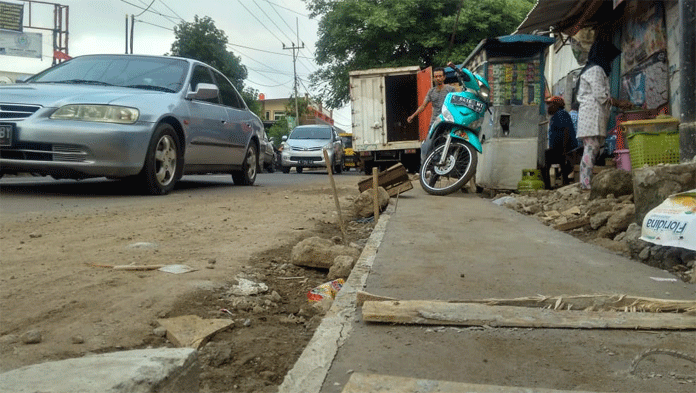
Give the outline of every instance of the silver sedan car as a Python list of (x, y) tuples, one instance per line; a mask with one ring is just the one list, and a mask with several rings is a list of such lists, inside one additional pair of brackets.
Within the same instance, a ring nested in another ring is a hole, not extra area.
[(262, 122), (248, 108), (235, 88), (221, 72), (199, 61), (177, 57), (126, 55), (88, 55), (74, 58), (35, 75), (21, 83), (0, 86), (0, 175), (24, 172), (61, 178), (81, 179), (90, 177), (129, 178), (145, 193), (156, 195), (169, 193), (184, 174), (230, 173), (235, 184), (252, 185), (260, 168), (259, 153), (264, 136)]
[[(325, 168), (331, 165), (333, 173), (341, 173), (345, 165), (344, 156), (344, 148), (341, 140), (335, 128), (329, 125), (318, 125), (303, 125), (295, 127), (292, 131), (289, 136), (283, 138), (281, 161), (282, 170), (285, 174), (290, 172), (291, 167), (295, 166), (297, 173), (302, 173), (304, 168)], [(327, 162), (323, 154), (326, 149), (329, 162)]]

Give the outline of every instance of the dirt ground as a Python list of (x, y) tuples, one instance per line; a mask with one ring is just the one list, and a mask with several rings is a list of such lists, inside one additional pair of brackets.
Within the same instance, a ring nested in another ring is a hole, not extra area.
[[(158, 198), (156, 204), (133, 208), (67, 209), (59, 213), (5, 215), (1, 218), (0, 237), (3, 252), (0, 267), (0, 372), (31, 364), (98, 353), (141, 348), (173, 346), (158, 330), (157, 319), (193, 314), (205, 318), (228, 318), (234, 321), (233, 327), (218, 333), (201, 349), (199, 358), (202, 366), (201, 392), (274, 392), (312, 336), (321, 318), (307, 300), (307, 291), (327, 281), (327, 271), (298, 267), (289, 263), (291, 248), (300, 240), (313, 236), (332, 238), (341, 235), (331, 187), (326, 176), (318, 176), (315, 183), (284, 189), (257, 186), (247, 189), (235, 188), (240, 198), (196, 197), (195, 202), (184, 192)], [(344, 217), (350, 219), (351, 200), (358, 195), (357, 184), (361, 177), (344, 175), (335, 177)], [(125, 271), (112, 269), (116, 265), (165, 265), (182, 264), (197, 270), (182, 275), (156, 271)], [(234, 296), (230, 292), (239, 277), (268, 285), (268, 292), (253, 296)], [(347, 240), (362, 247), (372, 231), (373, 222), (347, 222)]]

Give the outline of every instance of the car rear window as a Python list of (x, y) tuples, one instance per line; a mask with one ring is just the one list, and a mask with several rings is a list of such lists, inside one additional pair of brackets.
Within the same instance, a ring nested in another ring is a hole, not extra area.
[(296, 128), (290, 135), (289, 139), (331, 139), (331, 129), (323, 127), (304, 127), (302, 128)]

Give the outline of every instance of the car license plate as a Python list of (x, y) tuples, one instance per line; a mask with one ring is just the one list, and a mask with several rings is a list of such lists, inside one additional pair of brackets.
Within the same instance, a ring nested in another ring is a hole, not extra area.
[(304, 165), (308, 165), (312, 163), (312, 161), (310, 160), (298, 160), (299, 164)]
[(451, 99), (451, 104), (456, 105), (464, 106), (470, 109), (480, 113), (484, 111), (484, 105), (480, 102), (473, 99), (454, 95)]
[(12, 146), (13, 138), (14, 125), (10, 124), (0, 124), (0, 146)]

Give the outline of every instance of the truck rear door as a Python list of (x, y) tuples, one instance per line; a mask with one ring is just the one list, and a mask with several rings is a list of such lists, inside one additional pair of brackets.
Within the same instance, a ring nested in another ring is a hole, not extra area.
[(384, 114), (385, 110), (383, 95), (383, 76), (379, 75), (373, 76), (363, 76), (352, 80), (352, 94), (354, 149), (361, 151), (366, 149), (370, 144), (374, 150), (377, 145), (385, 143), (384, 138), (384, 124), (385, 118)]
[[(427, 93), (432, 86), (432, 66), (422, 70), (417, 75), (417, 91), (418, 101), (417, 106), (421, 105)], [(418, 117), (419, 133), (419, 140), (422, 141), (426, 139), (429, 129), (430, 121), (432, 114), (432, 105), (428, 105), (423, 112), (420, 113)]]

